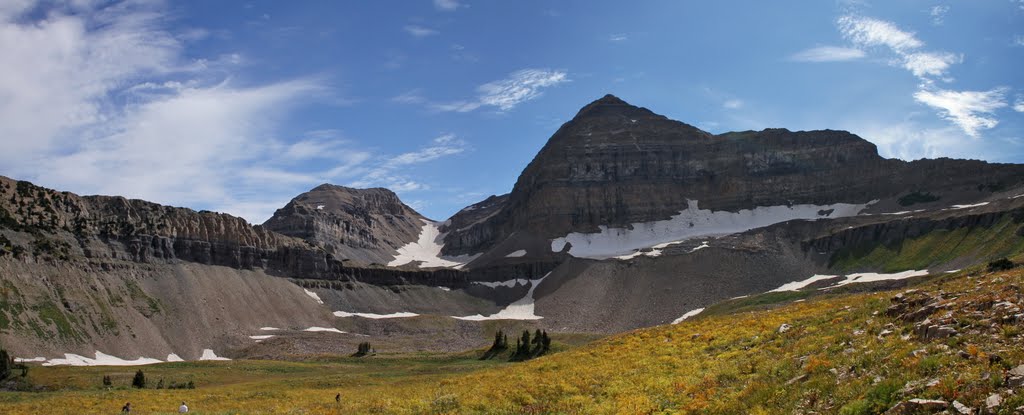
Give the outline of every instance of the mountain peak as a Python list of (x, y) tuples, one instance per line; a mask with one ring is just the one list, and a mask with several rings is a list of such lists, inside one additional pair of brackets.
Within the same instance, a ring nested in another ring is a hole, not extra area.
[(612, 116), (617, 115), (635, 118), (642, 116), (658, 116), (645, 108), (634, 106), (619, 98), (611, 94), (607, 94), (602, 97), (588, 104), (581, 109), (576, 116), (575, 119), (590, 117)]

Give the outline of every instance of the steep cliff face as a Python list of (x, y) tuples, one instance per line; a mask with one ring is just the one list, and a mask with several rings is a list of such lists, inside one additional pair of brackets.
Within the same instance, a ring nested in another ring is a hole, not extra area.
[(426, 218), (402, 202), (394, 192), (383, 188), (357, 189), (327, 184), (323, 184), (294, 198), (263, 224), (264, 228), (285, 235), (302, 239), (332, 254), (339, 259), (346, 259), (368, 264), (373, 263), (386, 264), (393, 258), (398, 248), (410, 242), (416, 241)]
[(865, 203), (913, 192), (932, 193), (975, 191), (1018, 185), (1024, 178), (1024, 166), (947, 159), (907, 162), (881, 158), (873, 144), (848, 132), (831, 130), (800, 132), (778, 129), (713, 135), (608, 95), (584, 107), (575, 117), (556, 132), (520, 176), (501, 211), (476, 224), (450, 232), (446, 239), (445, 254), (479, 252), (518, 231), (552, 239), (572, 232), (595, 233), (600, 225), (626, 227), (633, 223), (663, 220), (689, 207), (689, 200), (698, 201), (701, 209), (732, 211), (757, 207), (802, 204)]

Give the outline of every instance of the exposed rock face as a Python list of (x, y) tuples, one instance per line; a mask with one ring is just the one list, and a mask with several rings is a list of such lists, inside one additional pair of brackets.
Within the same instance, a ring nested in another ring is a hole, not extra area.
[(632, 223), (667, 219), (688, 206), (687, 199), (699, 201), (701, 209), (737, 211), (762, 206), (801, 204), (863, 203), (918, 192), (925, 194), (999, 189), (1019, 184), (1024, 178), (1024, 166), (946, 159), (909, 162), (881, 158), (873, 144), (847, 132), (830, 130), (802, 132), (774, 129), (713, 135), (608, 95), (584, 107), (572, 120), (562, 126), (521, 174), (502, 210), (483, 222), (447, 234), (445, 254), (476, 253), (520, 230), (551, 239), (572, 232), (596, 232), (599, 225), (626, 226)]
[(416, 240), (426, 218), (400, 201), (397, 195), (391, 191), (383, 188), (357, 189), (327, 184), (323, 184), (294, 198), (264, 223), (263, 227), (281, 234), (302, 239), (332, 254), (339, 259), (349, 259), (364, 263), (376, 263), (385, 264), (393, 258), (397, 248)]
[(493, 195), (482, 201), (462, 209), (447, 220), (439, 230), (443, 233), (447, 233), (452, 236), (446, 239), (446, 244), (453, 244), (459, 246), (481, 246), (495, 238), (494, 232), (496, 228), (488, 226), (476, 226), (489, 220), (504, 209), (508, 201), (509, 195), (505, 194), (498, 196)]

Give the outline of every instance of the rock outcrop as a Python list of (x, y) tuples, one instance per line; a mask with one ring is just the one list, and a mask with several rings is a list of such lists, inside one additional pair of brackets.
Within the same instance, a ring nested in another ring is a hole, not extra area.
[(402, 202), (394, 192), (384, 188), (356, 189), (328, 184), (323, 184), (294, 198), (263, 224), (264, 228), (285, 235), (302, 239), (332, 254), (339, 259), (352, 260), (367, 264), (386, 264), (393, 258), (398, 248), (417, 239), (426, 218)]

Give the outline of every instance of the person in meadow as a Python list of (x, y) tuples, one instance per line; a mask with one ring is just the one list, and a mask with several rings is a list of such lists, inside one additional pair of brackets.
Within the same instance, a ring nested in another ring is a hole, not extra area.
[(336, 403), (340, 404), (341, 400), (341, 397), (339, 392), (335, 397)]
[(186, 402), (183, 401), (180, 406), (178, 410), (179, 413), (187, 413), (189, 410), (188, 405), (187, 407)]
[(131, 410), (131, 406), (130, 402), (126, 402), (126, 403), (122, 408), (121, 413), (124, 414), (130, 414)]

